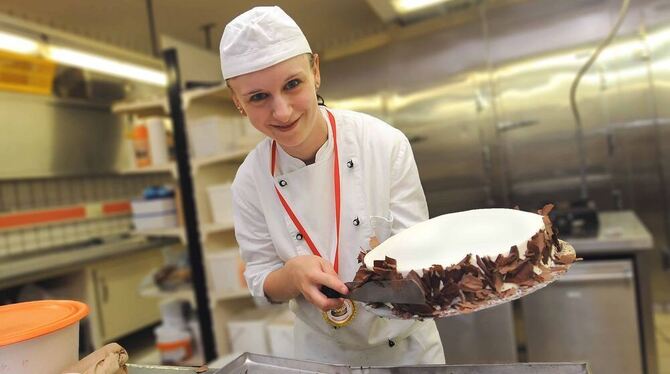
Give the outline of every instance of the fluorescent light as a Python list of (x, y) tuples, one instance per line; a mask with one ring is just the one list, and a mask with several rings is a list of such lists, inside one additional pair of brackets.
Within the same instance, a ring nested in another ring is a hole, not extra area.
[(151, 69), (132, 64), (71, 49), (62, 47), (50, 46), (48, 53), (48, 57), (54, 61), (64, 64), (78, 67), (102, 73), (143, 82), (160, 86), (167, 86), (167, 76), (163, 71)]
[(34, 54), (38, 52), (39, 48), (39, 44), (36, 42), (30, 39), (6, 33), (0, 31), (0, 49), (16, 53), (25, 54)]
[(414, 11), (423, 8), (431, 6), (448, 1), (450, 0), (392, 0), (392, 4), (396, 11), (400, 13), (406, 13)]

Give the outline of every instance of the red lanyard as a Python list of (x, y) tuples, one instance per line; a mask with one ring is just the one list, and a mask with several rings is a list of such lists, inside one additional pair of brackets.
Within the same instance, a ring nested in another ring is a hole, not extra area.
[[(339, 255), (340, 217), (340, 185), (339, 162), (339, 158), (335, 120), (331, 113), (327, 111), (331, 128), (332, 129), (334, 152), (333, 173), (335, 200), (336, 230), (336, 249), (334, 263), (334, 270), (338, 273)], [(314, 255), (323, 257), (298, 219), (276, 186), (275, 187), (276, 193), (285, 210), (302, 236), (305, 240)], [(271, 153), (271, 173), (274, 178), (275, 174), (276, 156), (276, 142), (273, 139)]]

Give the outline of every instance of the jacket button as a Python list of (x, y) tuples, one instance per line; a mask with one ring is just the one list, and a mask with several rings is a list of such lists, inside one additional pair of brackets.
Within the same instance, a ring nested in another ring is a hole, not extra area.
[(303, 238), (302, 234), (298, 233), (298, 235), (297, 233), (295, 237), (296, 239), (297, 240), (302, 240)]
[(359, 218), (357, 217), (355, 217), (352, 223), (353, 223), (354, 226), (359, 226), (360, 222)]
[(348, 168), (352, 168), (354, 167), (354, 163), (353, 160), (349, 160), (348, 162), (347, 160), (347, 166)]
[(288, 184), (287, 183), (286, 181), (282, 179), (282, 180), (279, 181), (279, 185), (282, 187), (284, 187)]
[(395, 346), (395, 342), (394, 341), (389, 339), (388, 342), (389, 347), (393, 347)]

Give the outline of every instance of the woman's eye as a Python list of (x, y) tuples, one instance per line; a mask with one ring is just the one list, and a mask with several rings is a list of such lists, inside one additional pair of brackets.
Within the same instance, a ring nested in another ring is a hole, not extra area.
[(296, 87), (300, 84), (300, 80), (296, 79), (294, 79), (285, 84), (285, 88), (290, 90)]
[(268, 94), (264, 93), (257, 93), (251, 96), (250, 96), (249, 100), (253, 102), (258, 101), (260, 101), (266, 98)]

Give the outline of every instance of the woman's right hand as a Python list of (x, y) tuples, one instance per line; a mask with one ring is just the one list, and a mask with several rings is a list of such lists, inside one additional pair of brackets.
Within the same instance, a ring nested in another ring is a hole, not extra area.
[(332, 265), (320, 257), (313, 255), (305, 255), (292, 258), (285, 263), (284, 268), (292, 286), (312, 304), (324, 311), (332, 310), (341, 306), (344, 299), (331, 299), (325, 296), (320, 290), (321, 286), (324, 285), (343, 294), (348, 294), (348, 288), (339, 278)]

